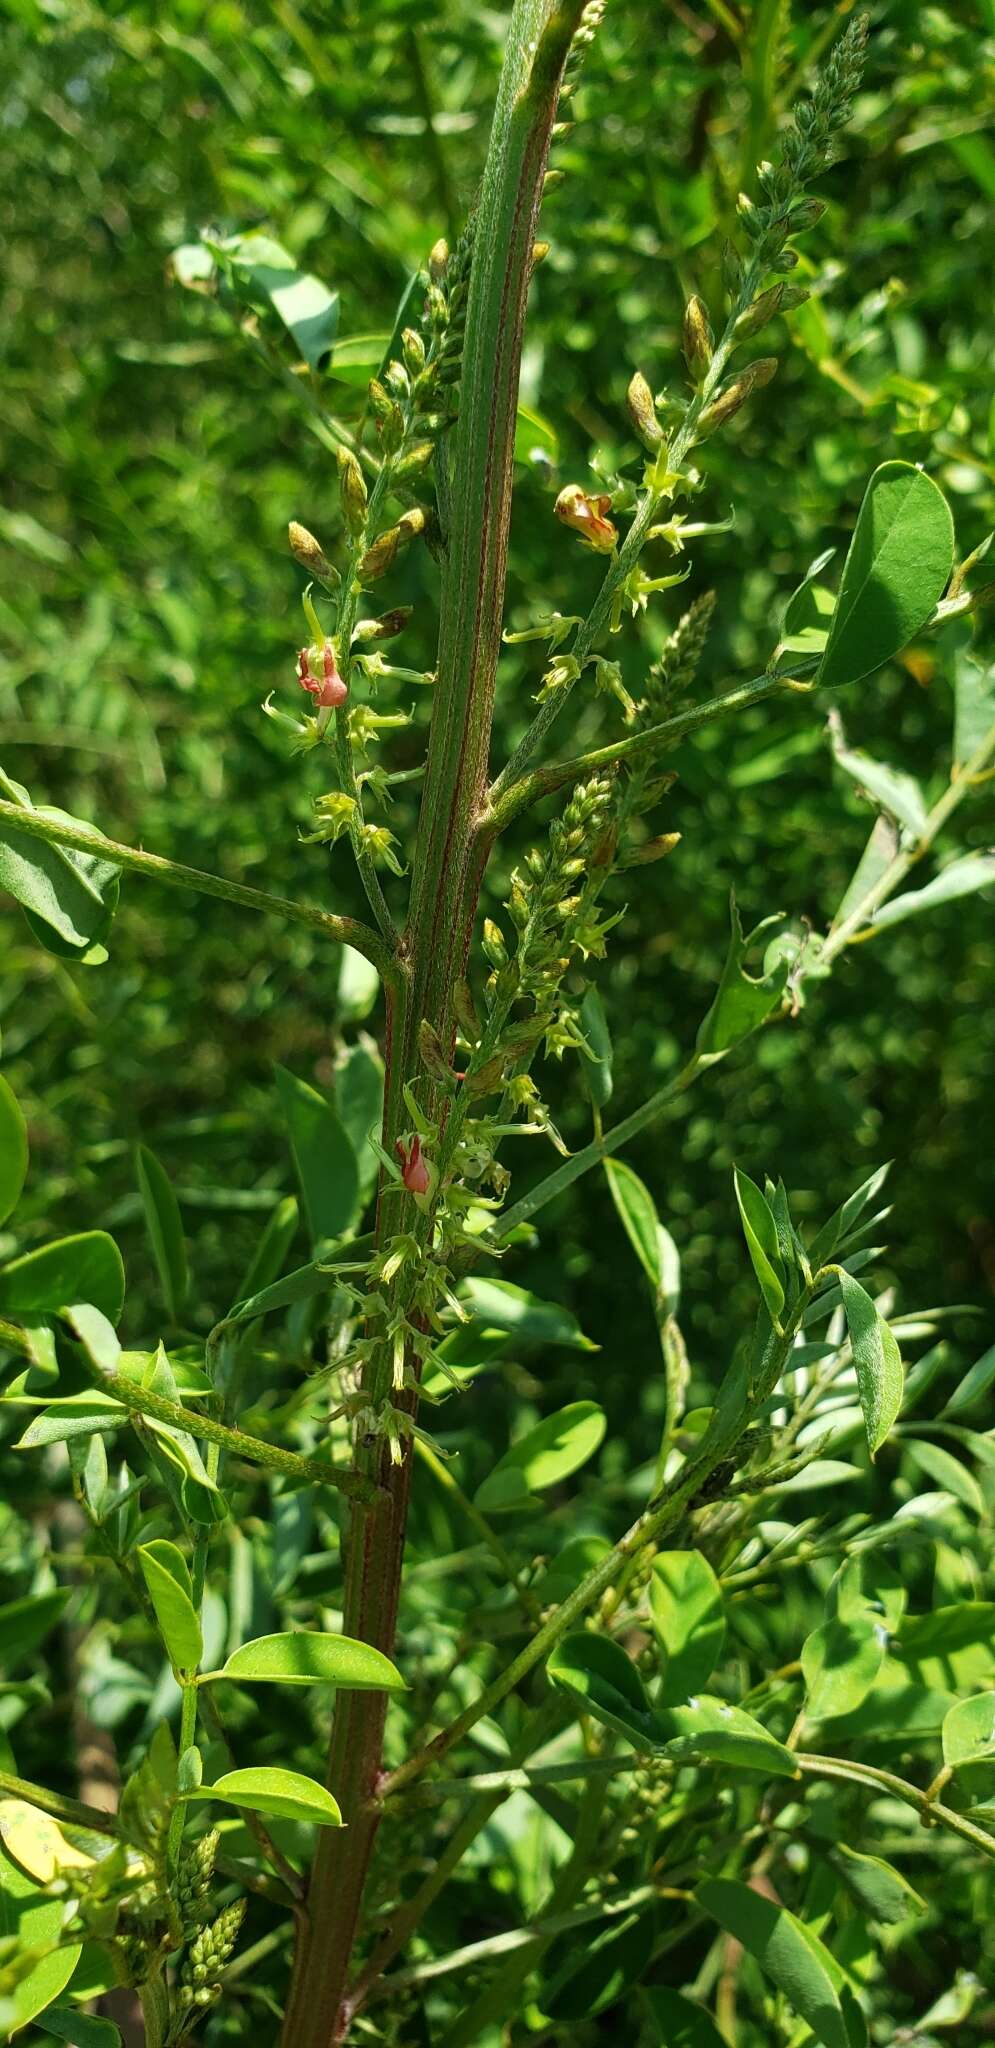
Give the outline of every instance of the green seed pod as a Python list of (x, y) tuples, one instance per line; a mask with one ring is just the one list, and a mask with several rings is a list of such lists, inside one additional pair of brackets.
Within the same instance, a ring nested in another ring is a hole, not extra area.
[(657, 417), (651, 389), (646, 379), (640, 371), (636, 371), (630, 381), (627, 392), (627, 406), (630, 419), (637, 434), (645, 447), (652, 452), (660, 446), (663, 436)]
[(712, 359), (714, 340), (705, 305), (696, 294), (689, 299), (684, 312), (682, 337), (684, 354), (690, 374), (699, 384), (706, 374)]
[(337, 452), (341, 497), (344, 515), (350, 533), (355, 537), (363, 533), (367, 515), (367, 490), (360, 466), (356, 458), (350, 451), (340, 448)]

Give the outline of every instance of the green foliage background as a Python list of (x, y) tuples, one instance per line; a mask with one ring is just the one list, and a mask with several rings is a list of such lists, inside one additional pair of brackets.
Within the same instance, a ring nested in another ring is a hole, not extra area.
[[(327, 437), (296, 379), (280, 381), (217, 306), (172, 281), (169, 252), (201, 231), (265, 227), (341, 294), (340, 335), (388, 334), (404, 284), (438, 232), (456, 234), (474, 193), (501, 51), (504, 9), (409, 0), (89, 6), (70, 0), (8, 0), (0, 110), (0, 383), (4, 395), (0, 754), (29, 789), (126, 841), (347, 912), (361, 909), (347, 852), (298, 845), (321, 768), (292, 760), (259, 705), (270, 690), (293, 711), (302, 578), (284, 544), (288, 518), (300, 518), (334, 551), (339, 500)], [(995, 154), (980, 117), (992, 79), (995, 9), (881, 4), (872, 11), (872, 62), (822, 222), (802, 242), (817, 296), (780, 328), (778, 382), (701, 456), (709, 481), (703, 517), (736, 511), (732, 529), (696, 545), (693, 574), (622, 647), (631, 680), (691, 595), (712, 587), (719, 597), (704, 673), (709, 686), (764, 666), (775, 608), (822, 548), (845, 546), (868, 473), (888, 455), (924, 462), (952, 499), (962, 555), (995, 523), (990, 297)], [(126, 1342), (154, 1341), (163, 1314), (135, 1191), (132, 1145), (151, 1145), (179, 1190), (194, 1277), (189, 1323), (201, 1335), (224, 1310), (272, 1205), (294, 1183), (271, 1072), (275, 1060), (321, 1085), (355, 1032), (338, 997), (335, 955), (310, 937), (126, 877), (109, 963), (83, 970), (41, 954), (12, 906), (1, 908), (3, 1066), (29, 1117), (33, 1161), (17, 1246), (100, 1224), (119, 1237), (129, 1273)], [(884, 1157), (893, 1156), (894, 1243), (884, 1267), (903, 1305), (966, 1303), (991, 1316), (995, 928), (990, 900), (972, 899), (851, 953), (801, 1016), (744, 1049), (630, 1151), (684, 1258), (685, 1325), (699, 1392), (716, 1383), (754, 1300), (731, 1195), (731, 1165), (782, 1173), (802, 1219), (821, 1217)], [(793, 86), (849, 10), (749, 7), (740, 49), (723, 29), (723, 7), (632, 7), (617, 0), (555, 161), (567, 175), (543, 214), (552, 248), (534, 283), (522, 398), (545, 425), (524, 434), (509, 580), (511, 625), (541, 610), (584, 611), (598, 570), (551, 516), (559, 485), (634, 455), (623, 398), (633, 368), (680, 390), (679, 319), (689, 289), (718, 304), (721, 238)], [(601, 987), (612, 1022), (620, 1117), (676, 1066), (707, 1006), (725, 948), (730, 887), (748, 925), (772, 911), (825, 924), (866, 840), (870, 814), (833, 768), (818, 705), (799, 695), (687, 745), (666, 824), (684, 835), (672, 859), (633, 873)], [(504, 1274), (568, 1304), (600, 1351), (546, 1354), (481, 1384), (445, 1422), (478, 1476), (523, 1420), (589, 1394), (608, 1408), (608, 1480), (646, 1461), (661, 1400), (656, 1330), (605, 1186), (592, 1175), (550, 1216), (543, 1246)], [(952, 701), (942, 650), (932, 643), (853, 690), (842, 705), (851, 742), (942, 787)], [(432, 664), (436, 597), (431, 558), (410, 552), (388, 590), (417, 609), (402, 659)], [(509, 648), (501, 673), (494, 747), (501, 759), (525, 726), (540, 650)], [(549, 1088), (568, 1141), (585, 1142), (588, 1118), (572, 1072)], [(995, 837), (995, 804), (985, 792), (961, 816), (961, 843), (982, 848)], [(54, 1723), (41, 1716), (20, 1763), (41, 1777)], [(8, 1459), (14, 1503), (37, 1508), (38, 1475)], [(572, 713), (571, 751), (600, 729), (592, 701)], [(361, 390), (338, 385), (335, 400), (355, 414)], [(415, 813), (403, 794), (395, 826), (403, 840)], [(979, 1324), (954, 1329), (967, 1363)], [(432, 1544), (434, 1506), (415, 1525)], [(395, 765), (419, 758), (412, 733)]]

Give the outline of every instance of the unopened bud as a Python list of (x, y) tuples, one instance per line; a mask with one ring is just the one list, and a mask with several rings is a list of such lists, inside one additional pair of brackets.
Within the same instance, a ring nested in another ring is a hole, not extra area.
[(317, 539), (300, 523), (291, 520), (288, 529), (289, 546), (296, 560), (309, 574), (329, 588), (334, 588), (341, 581), (338, 572), (326, 557)]
[(403, 438), (404, 427), (403, 416), (399, 407), (389, 393), (377, 379), (372, 379), (368, 387), (370, 403), (376, 421), (378, 433), (386, 454), (394, 453)]
[(682, 338), (684, 355), (690, 373), (696, 382), (701, 382), (707, 371), (712, 358), (714, 340), (705, 305), (698, 296), (693, 295), (687, 303), (684, 314)]
[(429, 275), (433, 284), (441, 285), (445, 278), (449, 260), (449, 247), (444, 238), (439, 238), (433, 246), (429, 254), (428, 263)]
[(549, 253), (551, 245), (548, 241), (536, 241), (532, 246), (530, 273), (534, 272), (545, 260)]
[(640, 371), (636, 371), (630, 381), (627, 392), (627, 406), (630, 419), (644, 446), (651, 451), (657, 450), (662, 441), (663, 435), (657, 419), (652, 393), (648, 382)]
[(410, 389), (410, 381), (403, 363), (395, 359), (390, 362), (384, 372), (384, 382), (389, 393), (398, 399), (406, 399)]
[(451, 1084), (453, 1080), (453, 1071), (450, 1063), (446, 1060), (439, 1035), (427, 1019), (423, 1018), (419, 1028), (419, 1046), (422, 1062), (432, 1079), (443, 1085)]
[(415, 444), (404, 452), (394, 469), (394, 474), (398, 479), (420, 474), (428, 467), (433, 458), (435, 451), (433, 442), (426, 441)]
[(803, 231), (817, 224), (827, 211), (827, 203), (819, 198), (811, 197), (804, 200), (792, 209), (791, 232)]
[(787, 287), (781, 282), (761, 293), (754, 301), (738, 318), (735, 330), (738, 341), (747, 339), (760, 330), (781, 308)]
[(402, 332), (402, 345), (406, 367), (412, 375), (417, 375), (424, 366), (426, 351), (421, 335), (414, 329), (409, 327)]
[(785, 284), (782, 288), (781, 311), (785, 312), (805, 304), (811, 297), (811, 291), (802, 286), (789, 284)]
[(726, 387), (719, 397), (700, 414), (697, 424), (697, 435), (702, 439), (723, 425), (735, 415), (753, 391), (769, 383), (777, 372), (778, 362), (777, 358), (764, 358), (749, 366)]
[(412, 615), (412, 606), (400, 606), (392, 609), (379, 617), (359, 620), (353, 630), (352, 639), (353, 644), (366, 644), (393, 638), (405, 629)]
[(559, 169), (552, 169), (545, 173), (542, 190), (544, 199), (564, 182), (566, 173)]
[(426, 526), (426, 516), (422, 508), (415, 507), (406, 512), (395, 526), (387, 529), (376, 539), (359, 564), (358, 574), (361, 582), (366, 583), (376, 581), (390, 569), (400, 551)]
[(487, 918), (484, 923), (482, 944), (485, 955), (492, 967), (499, 969), (506, 965), (508, 961), (507, 949), (500, 928), (493, 919)]
[(351, 534), (355, 537), (362, 533), (366, 523), (367, 509), (367, 490), (360, 466), (356, 458), (350, 451), (340, 448), (337, 452), (341, 496), (344, 515)]
[(620, 870), (652, 863), (669, 855), (680, 842), (681, 834), (678, 832), (658, 836), (634, 847), (626, 849), (616, 860), (615, 866)]
[(579, 485), (567, 485), (558, 495), (554, 508), (556, 516), (565, 524), (578, 533), (585, 543), (600, 552), (612, 552), (617, 542), (617, 528), (607, 516), (611, 503), (610, 495), (589, 496)]

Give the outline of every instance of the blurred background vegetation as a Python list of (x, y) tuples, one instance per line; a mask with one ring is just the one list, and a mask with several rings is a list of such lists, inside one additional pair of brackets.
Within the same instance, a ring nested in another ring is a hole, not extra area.
[[(88, 6), (80, 0), (5, 0), (0, 95), (0, 383), (3, 419), (0, 759), (35, 797), (94, 821), (114, 837), (344, 912), (361, 909), (348, 852), (298, 843), (323, 779), (319, 756), (295, 757), (260, 707), (268, 694), (296, 714), (303, 576), (286, 549), (287, 520), (301, 519), (335, 555), (339, 499), (325, 406), (353, 422), (401, 296), (436, 235), (459, 233), (482, 163), (507, 14), (468, 0), (258, 0)], [(615, 645), (632, 687), (693, 594), (718, 593), (702, 687), (757, 672), (771, 651), (777, 607), (819, 551), (845, 547), (869, 472), (894, 455), (929, 466), (954, 505), (962, 556), (995, 524), (990, 288), (995, 151), (985, 129), (995, 66), (995, 5), (919, 6), (874, 4), (870, 64), (842, 161), (820, 186), (830, 208), (801, 246), (813, 300), (770, 333), (783, 365), (774, 387), (702, 451), (704, 517), (735, 521), (694, 548), (691, 577)], [(119, 1238), (129, 1274), (124, 1341), (154, 1344), (164, 1316), (136, 1191), (132, 1147), (151, 1145), (178, 1188), (195, 1277), (187, 1335), (200, 1340), (231, 1301), (268, 1214), (294, 1181), (273, 1081), (273, 1062), (327, 1086), (343, 1046), (383, 1027), (352, 973), (307, 933), (126, 877), (108, 962), (86, 969), (41, 953), (13, 905), (0, 905), (3, 1067), (28, 1116), (33, 1159), (16, 1248), (100, 1224)], [(694, 1401), (715, 1387), (755, 1301), (732, 1198), (731, 1165), (784, 1176), (800, 1220), (820, 1219), (883, 1159), (894, 1157), (892, 1248), (881, 1270), (903, 1307), (966, 1303), (982, 1316), (963, 1328), (965, 1362), (992, 1337), (995, 927), (990, 900), (974, 897), (852, 951), (797, 1018), (763, 1033), (629, 1150), (680, 1250)], [(558, 488), (637, 461), (623, 400), (632, 371), (681, 389), (680, 314), (691, 289), (719, 310), (721, 244), (786, 107), (851, 10), (614, 0), (555, 161), (567, 175), (543, 211), (551, 249), (532, 286), (508, 621), (587, 610), (599, 568), (552, 517)], [(860, 856), (872, 815), (832, 765), (823, 703), (799, 694), (685, 745), (664, 828), (683, 833), (673, 858), (630, 873), (601, 986), (614, 1037), (614, 1119), (637, 1105), (686, 1055), (722, 964), (733, 887), (747, 928), (772, 911), (825, 927)], [(482, 1379), (437, 1425), (477, 1480), (514, 1430), (579, 1394), (606, 1406), (609, 1482), (652, 1459), (662, 1394), (655, 1320), (604, 1183), (592, 1174), (548, 1214), (541, 1248), (506, 1260), (503, 1274), (571, 1307), (599, 1351), (553, 1350)], [(215, 300), (181, 289), (170, 263), (178, 245), (262, 227), (340, 294), (339, 349), (317, 377), (281, 376)], [(848, 694), (842, 708), (850, 742), (943, 788), (953, 710), (946, 649), (932, 640)], [(285, 1496), (253, 1527), (258, 1578), (216, 1622), (237, 1640), (335, 1597), (334, 1527)], [(537, 1837), (504, 1821), (482, 1837), (434, 1931), (442, 1941), (486, 1923), (502, 1888), (494, 1845), (514, 1841), (526, 1910), (539, 1889)], [(423, 1486), (416, 1502), (408, 1648), (441, 1668), (429, 1619), (437, 1560), (467, 1538)], [(171, 1698), (96, 1640), (89, 1707), (127, 1745)], [(377, 596), (416, 607), (400, 660), (432, 666), (437, 578), (429, 553), (412, 549)], [(509, 647), (500, 675), (494, 758), (503, 759), (527, 722), (543, 649)], [(319, 1767), (321, 1726), (297, 1705), (275, 1707), (261, 1752)], [(753, 1640), (762, 1661), (796, 1653), (807, 1609), (791, 1584)], [(298, 1314), (272, 1343), (266, 1386), (290, 1388), (319, 1330)], [(570, 1143), (586, 1142), (590, 1114), (570, 1063), (548, 1083), (553, 1112)], [(18, 1765), (31, 1778), (51, 1772), (59, 1703), (21, 1728)], [(995, 839), (995, 785), (960, 812), (959, 843), (980, 848)], [(11, 1497), (33, 1519), (45, 1505), (41, 1471), (7, 1455)], [(598, 731), (604, 705), (577, 695), (557, 744), (573, 752)], [(577, 1528), (608, 1527), (587, 1479), (587, 1504), (535, 1538), (546, 1549)], [(428, 693), (391, 765), (419, 762)], [(953, 1950), (923, 1968), (920, 2003), (954, 1974)], [(32, 1561), (10, 1518), (2, 1548), (18, 1574)], [(415, 800), (402, 784), (393, 821), (402, 842), (414, 826)], [(519, 1146), (517, 1187), (552, 1163)], [(452, 1627), (475, 1592), (452, 1582)]]

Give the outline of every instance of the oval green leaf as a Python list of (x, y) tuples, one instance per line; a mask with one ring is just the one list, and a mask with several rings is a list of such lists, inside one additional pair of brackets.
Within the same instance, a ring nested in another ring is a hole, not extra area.
[(303, 1774), (277, 1767), (235, 1769), (210, 1785), (192, 1789), (183, 1796), (188, 1801), (215, 1800), (257, 1812), (329, 1826), (343, 1825), (338, 1803), (323, 1785)]
[(584, 1631), (566, 1636), (547, 1661), (547, 1674), (552, 1684), (577, 1700), (583, 1709), (621, 1734), (638, 1750), (650, 1752), (655, 1746), (652, 1712), (640, 1675), (625, 1651), (609, 1638)]
[(905, 648), (929, 618), (948, 584), (954, 561), (954, 531), (950, 510), (941, 490), (924, 472), (905, 462), (893, 461), (881, 465), (869, 480), (843, 571), (839, 594), (817, 682), (825, 687), (840, 687), (868, 675)]
[(657, 1710), (653, 1715), (654, 1747), (678, 1761), (711, 1761), (734, 1767), (759, 1770), (769, 1775), (797, 1778), (798, 1770), (793, 1755), (750, 1714), (715, 1697), (697, 1696), (681, 1707)]
[(125, 1278), (121, 1255), (113, 1239), (104, 1232), (96, 1230), (61, 1239), (12, 1261), (0, 1271), (0, 1313), (21, 1316), (55, 1313), (73, 1302), (91, 1303), (114, 1325), (120, 1318), (124, 1300)]
[(703, 1688), (719, 1660), (724, 1639), (725, 1625), (721, 1587), (708, 1560), (697, 1550), (659, 1552), (652, 1565), (649, 1592), (652, 1621), (664, 1654), (664, 1675), (660, 1703), (666, 1706), (681, 1704)]
[(232, 1653), (221, 1671), (209, 1675), (239, 1682), (301, 1685), (329, 1683), (343, 1690), (400, 1692), (407, 1686), (394, 1664), (376, 1648), (348, 1637), (304, 1630), (265, 1636), (246, 1643)]
[(315, 1089), (279, 1065), (275, 1069), (277, 1090), (303, 1195), (313, 1241), (340, 1238), (351, 1229), (357, 1217), (359, 1202), (359, 1172), (355, 1150), (334, 1105)]
[(995, 1692), (991, 1691), (960, 1701), (949, 1709), (943, 1721), (942, 1738), (944, 1762), (951, 1769), (978, 1763), (995, 1764)]
[(163, 1538), (139, 1547), (138, 1558), (167, 1652), (175, 1669), (184, 1672), (195, 1671), (201, 1659), (203, 1646), (199, 1619), (193, 1603), (191, 1578), (185, 1559), (176, 1546)]
[(886, 1636), (882, 1626), (866, 1615), (851, 1614), (844, 1618), (838, 1614), (810, 1634), (801, 1648), (801, 1661), (807, 1689), (806, 1712), (814, 1720), (826, 1720), (856, 1710), (871, 1690), (880, 1672), (886, 1649)]
[(15, 2036), (59, 1997), (73, 1974), (82, 1951), (79, 1942), (57, 1947), (66, 1915), (65, 1902), (60, 1898), (50, 1899), (3, 1849), (0, 1847), (0, 1934), (15, 1934), (20, 1951), (49, 1949), (9, 1992), (8, 2022), (10, 2037)]
[(527, 1503), (536, 1493), (556, 1484), (577, 1470), (595, 1454), (605, 1436), (606, 1420), (602, 1408), (590, 1401), (580, 1401), (568, 1405), (533, 1428), (502, 1457), (477, 1490), (474, 1503), (485, 1513), (509, 1510)]

